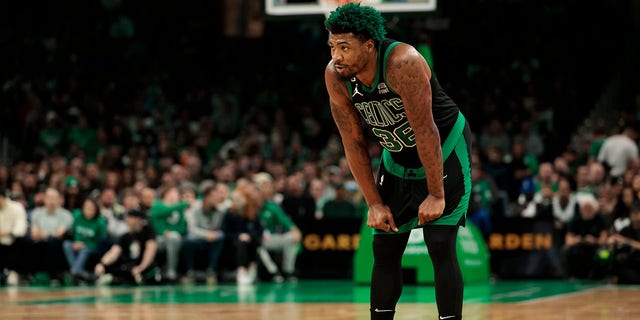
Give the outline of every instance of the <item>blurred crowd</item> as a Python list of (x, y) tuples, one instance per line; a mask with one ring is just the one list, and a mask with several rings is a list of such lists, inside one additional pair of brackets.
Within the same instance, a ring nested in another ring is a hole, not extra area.
[[(255, 17), (234, 25), (230, 18), (254, 7), (226, 8), (233, 1), (204, 5), (185, 1), (183, 18), (161, 3), (150, 6), (122, 1), (78, 2), (85, 15), (75, 15), (53, 2), (34, 16), (27, 6), (17, 8), (0, 33), (10, 49), (0, 52), (3, 62), (0, 97), (2, 156), (0, 166), (0, 266), (4, 283), (93, 282), (215, 282), (224, 278), (219, 271), (229, 268), (238, 283), (255, 283), (260, 265), (274, 281), (296, 281), (296, 257), (306, 225), (318, 219), (363, 218), (363, 202), (344, 158), (341, 141), (331, 121), (321, 75), (329, 56), (321, 20), (270, 21)], [(427, 50), (439, 79), (470, 120), (474, 135), (473, 195), (468, 218), (488, 237), (495, 219), (522, 217), (553, 222), (562, 256), (554, 273), (561, 277), (604, 278), (619, 282), (638, 282), (640, 239), (640, 166), (636, 112), (640, 107), (640, 93), (610, 109), (614, 122), (585, 121), (611, 76), (603, 66), (587, 77), (575, 64), (586, 59), (580, 53), (589, 47), (615, 68), (616, 37), (608, 37), (602, 48), (576, 41), (558, 51), (552, 43), (536, 52), (534, 30), (516, 29), (534, 41), (515, 41), (510, 29), (490, 24), (502, 10), (475, 16), (443, 3), (441, 10), (428, 17), (389, 18), (389, 35)], [(561, 33), (569, 34), (573, 29), (558, 23), (561, 19), (578, 20), (571, 9), (512, 11), (509, 20), (517, 26), (518, 17), (546, 18)], [(476, 45), (458, 21), (465, 20), (485, 32), (494, 32), (494, 42)], [(597, 35), (620, 27), (612, 19), (582, 33)], [(369, 149), (376, 166), (382, 148), (373, 142)], [(602, 12), (618, 13), (622, 8), (611, 5)], [(473, 0), (461, 6), (474, 12)], [(514, 44), (507, 49), (498, 43)]]

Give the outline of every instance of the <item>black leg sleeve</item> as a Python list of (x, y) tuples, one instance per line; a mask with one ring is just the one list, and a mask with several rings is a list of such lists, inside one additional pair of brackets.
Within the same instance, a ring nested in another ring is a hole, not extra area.
[(436, 301), (439, 315), (448, 319), (461, 319), (463, 300), (463, 281), (456, 250), (456, 243), (458, 226), (443, 226), (434, 225), (430, 226), (426, 226), (423, 230), (424, 237), (434, 269), (434, 280)]
[(374, 263), (372, 275), (370, 299), (371, 305), (371, 319), (392, 319), (395, 311), (395, 307), (400, 297), (402, 290), (402, 273), (401, 260), (409, 237), (409, 233), (402, 234), (382, 235), (375, 235), (373, 241), (373, 247)]

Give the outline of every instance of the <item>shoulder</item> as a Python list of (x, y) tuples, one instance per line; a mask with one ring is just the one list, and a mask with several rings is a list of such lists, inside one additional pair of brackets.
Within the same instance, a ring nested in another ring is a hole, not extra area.
[(9, 208), (9, 210), (15, 214), (22, 214), (26, 213), (26, 210), (24, 206), (20, 203), (16, 201), (8, 199), (7, 204), (8, 202), (7, 208)]
[(379, 54), (386, 54), (385, 63), (385, 78), (390, 81), (390, 85), (397, 84), (405, 80), (407, 76), (411, 77), (414, 81), (419, 79), (427, 82), (431, 77), (431, 70), (425, 59), (412, 45), (404, 43), (399, 43), (386, 52), (382, 52)]
[(388, 54), (386, 60), (386, 64), (397, 64), (405, 62), (418, 61), (424, 60), (424, 58), (417, 49), (413, 46), (409, 44), (401, 42), (394, 42), (394, 46), (390, 48), (389, 52), (382, 52), (379, 54)]

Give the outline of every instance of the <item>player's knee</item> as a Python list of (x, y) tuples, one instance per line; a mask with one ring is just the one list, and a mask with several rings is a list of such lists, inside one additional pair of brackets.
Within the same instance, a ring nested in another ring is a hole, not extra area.
[(431, 256), (439, 257), (449, 255), (453, 250), (455, 253), (456, 240), (456, 236), (457, 226), (456, 228), (448, 226), (435, 226), (429, 229), (425, 228), (424, 232), (424, 236), (425, 242), (428, 248), (429, 254)]
[(391, 263), (393, 264), (398, 263), (401, 258), (404, 251), (404, 248), (394, 244), (394, 241), (388, 241), (391, 240), (388, 236), (382, 236), (378, 237), (374, 237), (373, 244), (373, 252), (375, 259), (376, 264), (386, 264)]

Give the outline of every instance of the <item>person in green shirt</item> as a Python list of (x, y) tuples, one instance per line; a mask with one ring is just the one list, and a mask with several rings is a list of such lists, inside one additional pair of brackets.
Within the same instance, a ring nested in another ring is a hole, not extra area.
[(172, 186), (165, 189), (160, 192), (160, 199), (155, 201), (151, 206), (150, 211), (150, 216), (152, 225), (156, 232), (157, 240), (158, 250), (166, 252), (166, 271), (165, 276), (168, 281), (172, 282), (177, 280), (177, 270), (183, 238), (187, 232), (187, 223), (184, 212), (191, 205), (186, 201), (180, 200), (179, 188)]
[(70, 272), (74, 280), (82, 280), (85, 275), (86, 277), (85, 266), (89, 257), (97, 252), (98, 244), (106, 234), (106, 222), (98, 213), (98, 203), (94, 200), (89, 198), (84, 200), (81, 209), (74, 210), (73, 215), (74, 221), (71, 229), (72, 239), (63, 241), (63, 251), (70, 268)]
[(69, 146), (74, 145), (79, 149), (83, 151), (88, 161), (96, 161), (98, 150), (98, 142), (97, 131), (91, 127), (86, 116), (81, 114), (74, 125), (72, 125), (67, 134), (66, 138)]
[[(296, 272), (295, 268), (302, 235), (299, 229), (284, 211), (281, 206), (270, 200), (266, 200), (260, 184), (251, 184), (251, 189), (260, 208), (259, 216), (264, 228), (262, 241), (262, 245), (258, 248), (258, 254), (260, 259), (263, 264), (272, 275), (275, 282), (281, 282), (285, 280), (292, 281), (296, 280)], [(281, 271), (273, 260), (269, 252), (282, 252), (282, 258)]]

